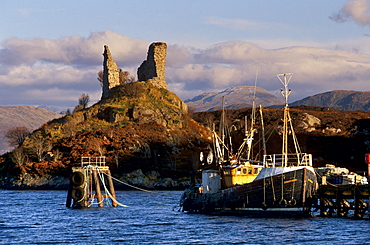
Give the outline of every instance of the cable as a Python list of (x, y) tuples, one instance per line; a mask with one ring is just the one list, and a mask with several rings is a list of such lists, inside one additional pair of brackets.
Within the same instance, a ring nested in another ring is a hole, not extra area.
[(120, 179), (115, 178), (112, 176), (111, 176), (104, 172), (101, 172), (104, 174), (108, 176), (109, 177), (110, 177), (118, 182), (133, 188), (143, 191), (147, 192), (156, 193), (155, 191), (151, 191), (140, 188), (129, 184), (125, 182), (118, 180)]

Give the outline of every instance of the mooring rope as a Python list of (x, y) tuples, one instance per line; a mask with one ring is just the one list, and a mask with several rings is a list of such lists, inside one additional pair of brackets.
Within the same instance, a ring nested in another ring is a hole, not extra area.
[(110, 198), (120, 206), (124, 207), (128, 207), (129, 206), (120, 203), (114, 198), (108, 190), (108, 188), (106, 187), (103, 175), (101, 175), (102, 173), (105, 174), (104, 172), (99, 171), (99, 168), (96, 169), (98, 169), (98, 173), (99, 177), (100, 178), (106, 193), (108, 194)]
[(112, 176), (111, 176), (104, 172), (101, 172), (104, 174), (110, 177), (118, 182), (128, 186), (142, 191), (156, 193), (153, 191), (147, 190), (131, 185), (125, 182), (118, 180), (120, 179), (115, 178)]
[(275, 204), (276, 199), (274, 185), (273, 177), (270, 175), (270, 177), (272, 188), (274, 202)]

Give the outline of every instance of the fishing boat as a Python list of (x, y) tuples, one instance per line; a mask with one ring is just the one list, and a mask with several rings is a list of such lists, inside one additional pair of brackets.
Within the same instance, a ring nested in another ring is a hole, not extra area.
[[(315, 172), (312, 166), (312, 155), (301, 151), (293, 128), (288, 105), (288, 98), (292, 90), (287, 88), (293, 73), (277, 74), (277, 76), (284, 86), (281, 93), (285, 99), (282, 136), (283, 134), (282, 152), (277, 154), (268, 154), (264, 151), (262, 162), (241, 158), (239, 152), (230, 159), (224, 160), (222, 152), (226, 147), (223, 136), (215, 136), (215, 145), (221, 145), (225, 148), (215, 147), (216, 157), (219, 156), (217, 169), (205, 169), (201, 170), (202, 177), (201, 186), (194, 185), (185, 190), (179, 202), (183, 212), (196, 213), (242, 215), (273, 216), (310, 216), (311, 200), (317, 189), (317, 181)], [(253, 139), (253, 128), (251, 127), (243, 144), (247, 146), (247, 157), (250, 157), (249, 153)], [(294, 151), (288, 152), (288, 136), (292, 137)]]

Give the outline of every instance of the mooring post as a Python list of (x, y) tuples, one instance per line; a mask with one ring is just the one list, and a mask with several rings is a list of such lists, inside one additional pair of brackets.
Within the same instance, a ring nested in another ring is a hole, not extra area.
[(108, 168), (107, 172), (108, 176), (109, 190), (109, 191), (113, 198), (111, 198), (112, 200), (112, 205), (113, 207), (117, 207), (118, 205), (117, 201), (116, 203), (116, 197), (115, 190), (114, 188), (112, 179), (110, 170)]
[(67, 199), (66, 202), (66, 207), (70, 208), (72, 203), (72, 197), (71, 195), (73, 187), (72, 188), (71, 179), (68, 187)]
[(97, 170), (95, 169), (93, 169), (93, 177), (95, 181), (95, 189), (98, 202), (98, 206), (101, 207), (105, 206), (104, 205), (101, 192), (100, 185), (100, 181), (98, 177)]
[[(104, 207), (104, 198), (110, 198), (113, 207), (117, 207), (119, 203), (118, 203), (116, 199), (116, 195), (110, 170), (108, 166), (105, 166), (105, 159), (104, 155), (99, 157), (81, 157), (81, 167), (73, 167), (67, 196), (66, 205), (68, 207), (76, 208), (81, 208), (90, 207), (94, 205), (98, 205), (98, 207)], [(103, 172), (107, 177), (107, 182), (102, 176)]]

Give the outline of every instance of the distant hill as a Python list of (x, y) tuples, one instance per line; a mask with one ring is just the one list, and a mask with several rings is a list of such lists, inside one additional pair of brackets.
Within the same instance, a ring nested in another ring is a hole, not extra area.
[(65, 107), (51, 106), (45, 105), (41, 105), (37, 107), (42, 108), (43, 108), (50, 111), (63, 115), (65, 115), (68, 109), (71, 113), (74, 109), (74, 107)]
[(358, 110), (366, 111), (370, 111), (370, 92), (365, 92), (342, 90), (335, 90), (333, 91), (327, 92), (307, 97), (303, 99), (290, 104), (291, 106), (300, 105), (317, 106), (328, 107), (339, 110), (353, 111)]
[[(254, 95), (254, 86), (236, 86), (238, 87), (229, 88), (223, 91), (218, 93), (214, 92), (210, 93), (205, 93), (197, 96), (192, 99), (186, 100), (185, 103), (196, 111), (209, 111), (220, 110), (222, 106), (222, 95), (225, 99), (225, 108), (230, 109), (239, 109), (252, 106)], [(273, 105), (277, 105), (284, 104), (283, 100), (271, 94), (264, 89), (256, 86), (255, 96), (256, 94), (255, 103), (257, 105), (261, 105), (265, 107)]]
[(5, 137), (5, 134), (7, 130), (13, 127), (18, 127), (23, 126), (33, 130), (39, 127), (45, 123), (53, 119), (61, 117), (62, 115), (45, 109), (29, 105), (22, 106), (0, 106), (0, 153), (3, 153), (12, 149), (9, 146)]

